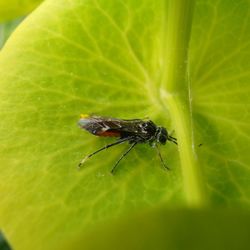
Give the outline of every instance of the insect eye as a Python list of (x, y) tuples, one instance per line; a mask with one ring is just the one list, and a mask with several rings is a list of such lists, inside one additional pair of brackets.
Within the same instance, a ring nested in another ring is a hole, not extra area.
[(161, 144), (165, 144), (166, 142), (166, 136), (164, 135), (160, 135), (159, 141)]
[(160, 127), (157, 135), (157, 141), (162, 144), (164, 145), (165, 144), (167, 140), (167, 135), (168, 137), (166, 129), (162, 127)]

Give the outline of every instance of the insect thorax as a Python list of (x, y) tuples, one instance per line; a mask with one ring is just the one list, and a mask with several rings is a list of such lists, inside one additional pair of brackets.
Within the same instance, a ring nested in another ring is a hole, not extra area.
[(140, 132), (138, 134), (141, 139), (142, 144), (143, 143), (148, 142), (151, 144), (154, 140), (155, 142), (156, 138), (157, 126), (151, 121), (147, 121), (140, 124), (139, 127)]

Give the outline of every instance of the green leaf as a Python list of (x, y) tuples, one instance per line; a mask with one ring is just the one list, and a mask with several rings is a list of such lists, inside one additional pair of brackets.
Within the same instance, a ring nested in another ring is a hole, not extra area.
[[(78, 235), (85, 234), (90, 227), (97, 228), (102, 222), (109, 223), (116, 218), (157, 206), (204, 207), (208, 204), (225, 206), (248, 207), (250, 196), (249, 167), (250, 157), (248, 151), (250, 70), (249, 59), (249, 0), (231, 1), (178, 1), (136, 1), (74, 0), (70, 1), (48, 0), (25, 19), (6, 44), (0, 55), (0, 166), (1, 170), (0, 181), (0, 219), (4, 234), (15, 249), (56, 249), (61, 241), (69, 243)], [(163, 171), (156, 151), (147, 145), (138, 145), (121, 163), (114, 177), (108, 173), (127, 145), (122, 145), (100, 153), (87, 162), (80, 172), (76, 168), (81, 158), (113, 140), (94, 137), (78, 128), (76, 124), (80, 113), (92, 113), (122, 118), (139, 118), (150, 117), (155, 123), (166, 127), (170, 133), (174, 129), (180, 145), (169, 144), (160, 148), (164, 158), (171, 171)], [(131, 232), (136, 233), (136, 228), (131, 227)], [(189, 48), (190, 33), (191, 29), (191, 42)]]
[(21, 16), (27, 15), (29, 13), (43, 1), (41, 0), (7, 0), (9, 1), (4, 0), (0, 0), (0, 23), (4, 21), (9, 21), (7, 20), (15, 19)]
[(246, 250), (249, 248), (249, 239), (250, 217), (248, 211), (240, 210), (214, 210), (208, 209), (200, 210), (168, 209), (164, 207), (160, 209), (158, 208), (131, 216), (123, 218), (117, 222), (107, 225), (102, 225), (96, 230), (91, 230), (84, 235), (80, 235), (68, 244), (62, 244), (60, 250), (100, 249), (141, 250), (147, 249), (154, 250), (162, 250), (169, 249), (173, 250), (186, 249), (198, 250), (202, 249), (207, 250), (237, 249)]
[(201, 162), (201, 166), (207, 179), (207, 184), (213, 203), (230, 205), (237, 204), (243, 206), (249, 206), (250, 190), (250, 156), (249, 152), (250, 107), (249, 103), (250, 77), (250, 63), (249, 59), (250, 51), (250, 45), (249, 40), (250, 36), (249, 29), (250, 22), (249, 13), (249, 1), (215, 1), (214, 5), (202, 1), (197, 5), (192, 34), (190, 56), (191, 104), (193, 108), (192, 116), (194, 127), (194, 133), (196, 144), (203, 143), (203, 146), (198, 149), (199, 158)]

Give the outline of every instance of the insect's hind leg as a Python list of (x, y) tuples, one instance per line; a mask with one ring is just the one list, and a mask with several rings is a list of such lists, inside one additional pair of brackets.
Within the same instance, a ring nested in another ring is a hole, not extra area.
[(123, 154), (119, 159), (114, 166), (111, 171), (111, 174), (114, 174), (114, 172), (119, 163), (132, 149), (137, 143), (138, 142), (136, 142), (132, 143), (132, 145), (128, 148), (127, 152), (126, 150), (124, 154), (123, 152)]
[(80, 162), (78, 166), (79, 169), (82, 165), (83, 165), (85, 161), (93, 156), (98, 153), (102, 151), (103, 150), (107, 149), (113, 146), (118, 145), (127, 141), (131, 138), (128, 137), (127, 138), (123, 138), (119, 139), (115, 142), (107, 145), (99, 149), (83, 158)]

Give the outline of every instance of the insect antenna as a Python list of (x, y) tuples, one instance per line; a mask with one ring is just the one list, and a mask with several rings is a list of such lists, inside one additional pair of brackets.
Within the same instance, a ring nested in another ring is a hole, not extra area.
[(118, 145), (127, 141), (132, 138), (128, 137), (126, 138), (122, 138), (115, 142), (110, 144), (106, 145), (103, 147), (88, 155), (81, 160), (78, 166), (79, 170), (80, 168), (85, 162), (85, 161), (93, 156), (98, 153), (105, 149), (109, 148), (113, 146)]
[(176, 131), (173, 130), (168, 136), (168, 140), (176, 144), (177, 145), (178, 145), (177, 140), (176, 138), (171, 135)]
[(156, 143), (156, 148), (160, 159), (162, 164), (165, 169), (169, 170), (171, 169), (167, 167), (164, 162), (159, 149), (158, 145)]
[(111, 174), (114, 174), (114, 172), (119, 163), (132, 149), (137, 143), (138, 142), (134, 142), (128, 149), (119, 159), (114, 166), (111, 171)]
[(168, 135), (168, 140), (176, 144), (177, 145), (178, 145), (177, 141), (178, 140), (170, 135), (169, 137)]

